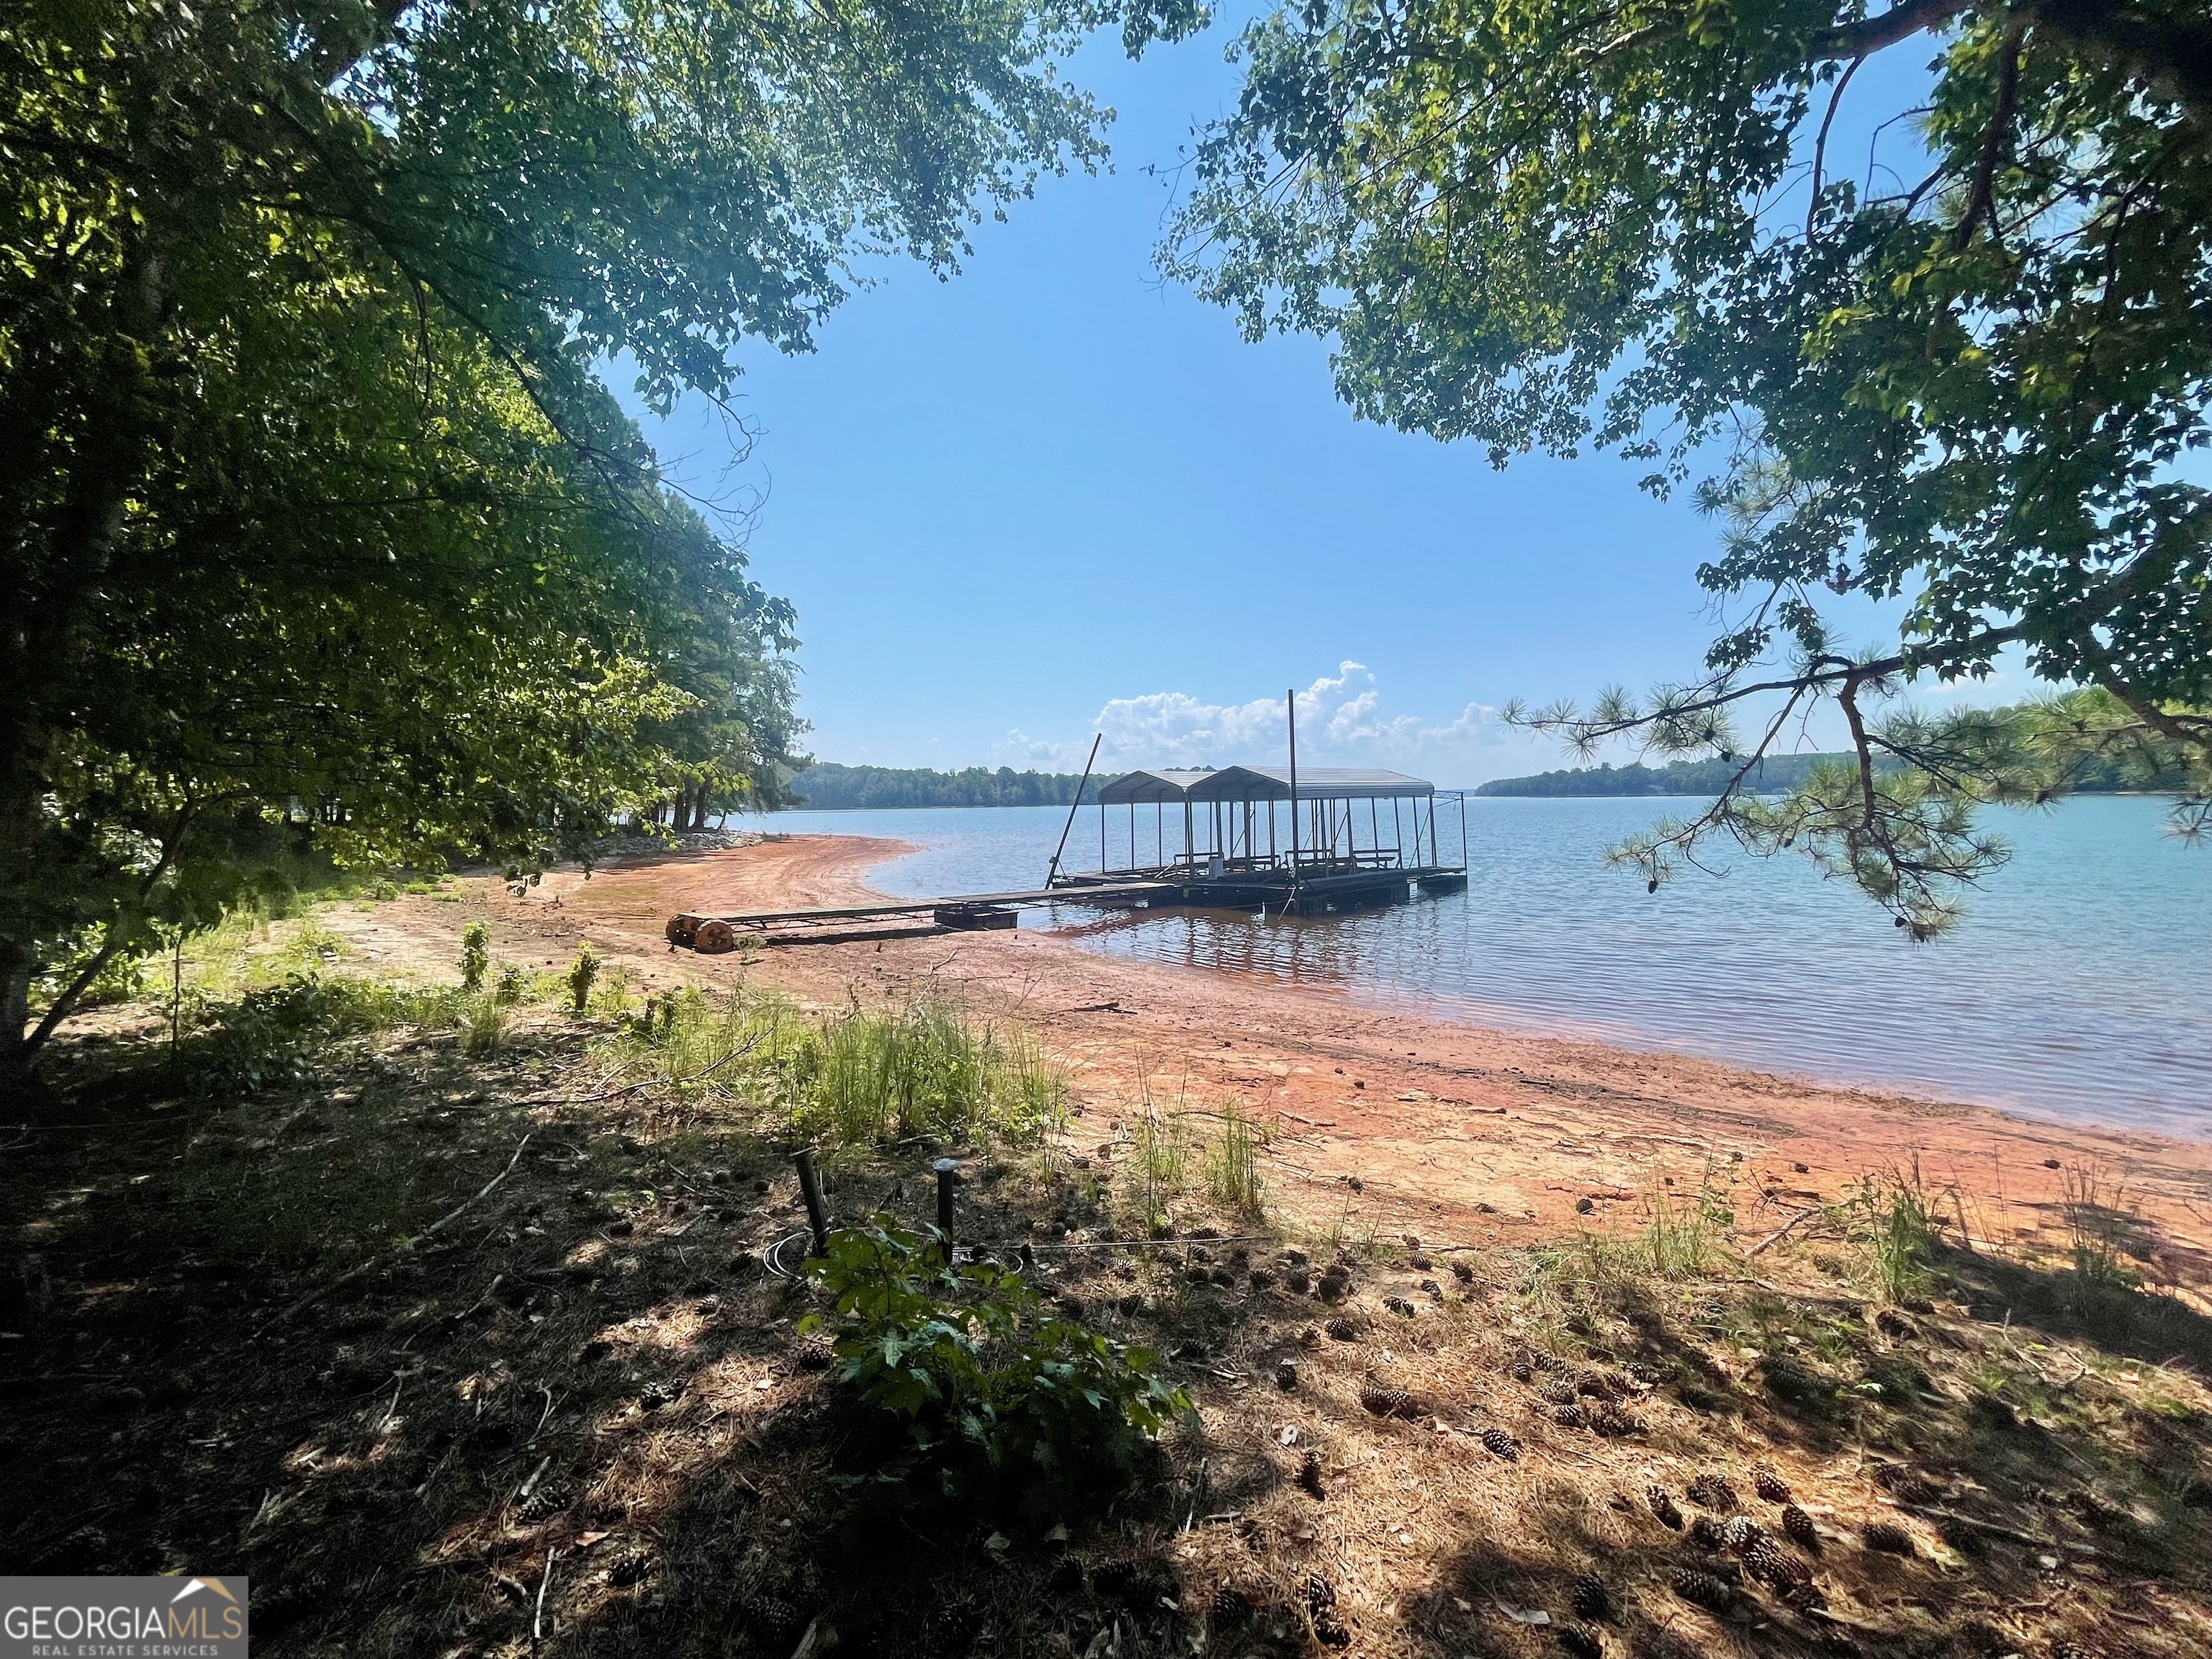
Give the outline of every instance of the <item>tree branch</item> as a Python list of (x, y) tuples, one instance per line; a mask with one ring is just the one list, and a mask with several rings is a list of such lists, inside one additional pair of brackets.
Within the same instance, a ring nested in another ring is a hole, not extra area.
[(1985, 214), (1992, 217), (1992, 240), (1999, 240), (2001, 234), (1994, 218), (1994, 186), (1997, 167), (2008, 145), (2015, 107), (2021, 46), (2027, 25), (2026, 18), (2016, 14), (2008, 21), (2002, 44), (2003, 58), (1994, 110), (1971, 187), (1967, 205), (1956, 232), (1956, 244), (1963, 249), (1971, 240), (1974, 229)]
[(2106, 64), (2142, 78), (2155, 94), (2182, 104), (2192, 122), (2201, 127), (2212, 120), (2212, 27), (2198, 17), (2158, 15), (2110, 0), (2032, 0), (2023, 9), (2032, 21)]
[(1918, 33), (1938, 27), (1960, 13), (1973, 9), (1978, 0), (1905, 0), (1878, 15), (1832, 27), (1815, 37), (1810, 53), (1814, 60), (1860, 58), (1875, 52)]

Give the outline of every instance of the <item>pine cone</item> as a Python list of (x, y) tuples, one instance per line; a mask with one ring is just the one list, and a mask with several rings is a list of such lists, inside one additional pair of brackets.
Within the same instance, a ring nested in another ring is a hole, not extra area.
[(1384, 1418), (1411, 1418), (1422, 1414), (1421, 1402), (1405, 1391), (1370, 1383), (1362, 1387), (1358, 1396), (1363, 1407), (1374, 1415)]
[(1297, 1364), (1292, 1360), (1284, 1359), (1277, 1363), (1274, 1372), (1274, 1379), (1279, 1388), (1286, 1392), (1293, 1391), (1297, 1388), (1299, 1380)]
[(1622, 1367), (1626, 1375), (1635, 1382), (1644, 1386), (1655, 1386), (1664, 1379), (1659, 1368), (1643, 1362), (1630, 1361)]
[(1574, 1388), (1568, 1382), (1560, 1382), (1548, 1384), (1540, 1390), (1540, 1398), (1547, 1404), (1556, 1407), (1570, 1406), (1576, 1403), (1578, 1396)]
[(1723, 1512), (1733, 1510), (1738, 1506), (1736, 1494), (1728, 1481), (1717, 1474), (1709, 1473), (1698, 1475), (1689, 1483), (1686, 1489), (1686, 1494), (1692, 1501), (1707, 1509)]
[(745, 1598), (738, 1607), (747, 1626), (772, 1642), (779, 1642), (797, 1633), (804, 1620), (799, 1607), (778, 1595), (763, 1592)]
[(1414, 1253), (1408, 1255), (1408, 1266), (1413, 1271), (1425, 1273), (1431, 1271), (1433, 1264), (1431, 1259), (1424, 1255)]
[(1717, 1613), (1724, 1611), (1733, 1601), (1733, 1590), (1726, 1582), (1708, 1573), (1694, 1571), (1683, 1571), (1674, 1574), (1670, 1583), (1674, 1592), (1683, 1600)]
[(1709, 1552), (1718, 1553), (1726, 1547), (1729, 1537), (1722, 1525), (1710, 1516), (1700, 1515), (1691, 1519), (1688, 1536), (1697, 1547)]
[(1393, 1295), (1384, 1297), (1384, 1305), (1387, 1310), (1405, 1318), (1413, 1318), (1416, 1311), (1413, 1303), (1401, 1297)]
[(1795, 1542), (1809, 1552), (1817, 1553), (1819, 1542), (1817, 1528), (1808, 1512), (1793, 1502), (1784, 1505), (1781, 1514), (1781, 1522), (1784, 1532)]
[(1576, 1577), (1571, 1588), (1571, 1604), (1576, 1615), (1585, 1620), (1610, 1620), (1613, 1616), (1613, 1606), (1611, 1595), (1602, 1580), (1594, 1574), (1585, 1573)]
[(1559, 1426), (1572, 1429), (1584, 1426), (1584, 1415), (1579, 1406), (1570, 1403), (1555, 1407), (1553, 1414), (1554, 1420)]
[(1534, 1375), (1533, 1367), (1524, 1361), (1516, 1363), (1510, 1367), (1509, 1374), (1515, 1381), (1524, 1384), (1531, 1382)]
[(1770, 1540), (1764, 1540), (1745, 1554), (1746, 1564), (1750, 1571), (1763, 1582), (1784, 1589), (1794, 1585), (1810, 1582), (1812, 1576), (1809, 1567), (1777, 1546)]
[(1251, 1599), (1241, 1590), (1224, 1586), (1215, 1593), (1209, 1608), (1210, 1623), (1218, 1627), (1240, 1628), (1250, 1621), (1254, 1609)]
[(1577, 1374), (1575, 1379), (1576, 1390), (1582, 1395), (1609, 1402), (1618, 1400), (1625, 1391), (1620, 1381), (1608, 1373), (1600, 1370), (1586, 1370)]
[(1669, 1493), (1656, 1484), (1647, 1487), (1645, 1496), (1647, 1504), (1653, 1516), (1669, 1529), (1680, 1531), (1685, 1524), (1682, 1513)]
[(607, 1582), (617, 1588), (625, 1588), (640, 1583), (651, 1573), (654, 1559), (649, 1551), (636, 1546), (631, 1546), (617, 1552), (607, 1570)]
[(1474, 1278), (1474, 1269), (1470, 1264), (1462, 1260), (1455, 1260), (1450, 1264), (1450, 1269), (1455, 1278), (1462, 1283), (1472, 1283)]
[(1618, 1437), (1646, 1432), (1649, 1426), (1645, 1420), (1612, 1404), (1606, 1404), (1590, 1414), (1589, 1425), (1598, 1434), (1609, 1437)]
[(1480, 1437), (1486, 1449), (1493, 1455), (1510, 1462), (1517, 1461), (1521, 1450), (1517, 1441), (1503, 1429), (1493, 1426), (1482, 1430)]
[(1328, 1336), (1341, 1342), (1357, 1340), (1358, 1334), (1358, 1327), (1352, 1320), (1340, 1316), (1329, 1320), (1324, 1328)]
[(1926, 1503), (1939, 1495), (1937, 1488), (1920, 1472), (1905, 1464), (1892, 1463), (1878, 1466), (1871, 1476), (1875, 1485), (1906, 1503)]
[(1316, 1287), (1318, 1293), (1323, 1300), (1332, 1302), (1340, 1299), (1348, 1291), (1350, 1282), (1348, 1277), (1333, 1269), (1322, 1274)]
[(1304, 1267), (1295, 1267), (1285, 1271), (1284, 1277), (1285, 1288), (1294, 1295), (1305, 1296), (1311, 1287), (1311, 1278)]
[(1443, 1301), (1444, 1295), (1443, 1288), (1434, 1278), (1424, 1278), (1419, 1283), (1418, 1288), (1425, 1294), (1437, 1301)]
[(1904, 1556), (1911, 1556), (1917, 1553), (1911, 1536), (1900, 1528), (1886, 1522), (1876, 1521), (1866, 1523), (1862, 1529), (1862, 1537), (1867, 1547), (1876, 1551)]
[(1322, 1480), (1322, 1460), (1317, 1453), (1310, 1450), (1304, 1456), (1295, 1479), (1295, 1484), (1316, 1500), (1323, 1500), (1326, 1496)]
[(1333, 1588), (1319, 1575), (1309, 1578), (1305, 1592), (1305, 1599), (1316, 1637), (1323, 1644), (1331, 1647), (1347, 1647), (1351, 1641), (1351, 1634), (1335, 1614), (1336, 1596)]
[(574, 1493), (553, 1481), (547, 1481), (538, 1486), (520, 1504), (520, 1515), (523, 1521), (533, 1524), (543, 1522), (567, 1509), (573, 1500)]
[(1771, 1466), (1761, 1464), (1755, 1467), (1753, 1473), (1754, 1488), (1760, 1499), (1778, 1504), (1790, 1503), (1791, 1496), (1790, 1489), (1780, 1475)]
[(1555, 1634), (1559, 1645), (1576, 1659), (1603, 1659), (1603, 1646), (1598, 1635), (1583, 1625), (1570, 1622), (1555, 1626)]
[(1808, 1576), (1802, 1580), (1794, 1583), (1782, 1591), (1782, 1598), (1785, 1604), (1799, 1611), (1826, 1610), (1829, 1605), (1826, 1597)]

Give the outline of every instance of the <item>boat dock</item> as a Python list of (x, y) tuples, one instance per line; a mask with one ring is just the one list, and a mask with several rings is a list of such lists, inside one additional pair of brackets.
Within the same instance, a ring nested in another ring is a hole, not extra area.
[[(1066, 871), (1061, 862), (1082, 798), (1079, 793), (1042, 887), (1011, 891), (724, 915), (679, 914), (666, 924), (670, 945), (714, 955), (757, 944), (827, 943), (1014, 927), (1023, 908), (1066, 904), (1119, 910), (1183, 907), (1310, 918), (1372, 908), (1464, 889), (1468, 878), (1464, 796), (1401, 774), (1370, 770), (1297, 769), (1243, 768), (1130, 772), (1098, 791), (1099, 868), (1087, 872)], [(1456, 823), (1437, 821), (1438, 796), (1457, 805)], [(1455, 861), (1443, 851), (1443, 831), (1456, 829)], [(1143, 825), (1139, 809), (1149, 806), (1155, 822)]]
[[(955, 931), (988, 931), (1014, 927), (1020, 908), (1042, 904), (1088, 903), (1109, 908), (1173, 899), (1175, 890), (1167, 883), (1138, 879), (1098, 884), (1079, 891), (1062, 887), (876, 902), (860, 905), (808, 907), (713, 916), (684, 913), (670, 919), (665, 933), (672, 945), (714, 955), (737, 948), (740, 939), (753, 937), (766, 944), (846, 942), (852, 939), (904, 937)], [(867, 923), (908, 925), (866, 927)]]

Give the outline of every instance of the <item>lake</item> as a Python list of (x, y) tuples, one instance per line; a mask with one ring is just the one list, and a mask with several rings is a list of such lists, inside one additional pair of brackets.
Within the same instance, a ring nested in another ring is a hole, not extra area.
[[(1604, 848), (1686, 804), (1641, 799), (1469, 799), (1470, 881), (1466, 892), (1355, 915), (1300, 920), (1210, 913), (1054, 913), (1061, 935), (1108, 954), (1233, 971), (1257, 980), (1320, 986), (1446, 1018), (1684, 1053), (2064, 1119), (2203, 1136), (2212, 1133), (2212, 851), (2161, 836), (2165, 803), (2142, 798), (2081, 797), (2049, 811), (1989, 815), (2017, 850), (1950, 937), (1926, 945), (1906, 943), (1876, 907), (1796, 860), (1735, 859), (1718, 879), (1691, 873), (1648, 896), (1634, 875), (1603, 866)], [(786, 812), (741, 820), (746, 828), (896, 837), (923, 849), (875, 868), (870, 884), (902, 898), (1040, 886), (1066, 813), (1063, 807)], [(1070, 866), (1097, 863), (1096, 808), (1079, 816)]]

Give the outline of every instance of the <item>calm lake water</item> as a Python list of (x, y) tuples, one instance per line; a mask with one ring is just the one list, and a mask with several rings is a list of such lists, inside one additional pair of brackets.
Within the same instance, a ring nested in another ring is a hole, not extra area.
[[(1366, 1000), (1479, 1023), (1705, 1055), (1771, 1069), (1996, 1105), (2045, 1117), (2212, 1136), (2212, 852), (2161, 836), (2162, 801), (2087, 797), (2045, 813), (1990, 815), (2017, 850), (1954, 935), (1931, 945), (1904, 943), (1878, 908), (1797, 860), (1737, 859), (1721, 879), (1689, 875), (1648, 896), (1640, 880), (1601, 864), (1604, 848), (1684, 804), (1638, 799), (1470, 799), (1468, 891), (1353, 916), (1299, 921), (1209, 913), (1113, 916), (1061, 909), (1060, 927), (1086, 947), (1114, 955), (1229, 969), (1263, 981), (1328, 985)], [(925, 849), (874, 869), (871, 884), (904, 897), (1040, 886), (1066, 808), (781, 812), (747, 827), (899, 838)], [(1093, 808), (1079, 816), (1068, 858), (1073, 868), (1096, 866), (1097, 818)]]

